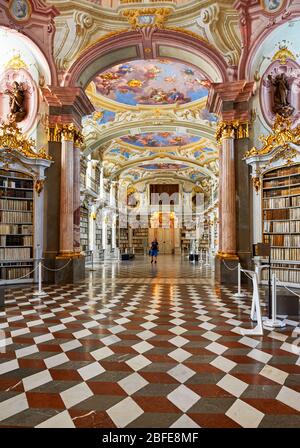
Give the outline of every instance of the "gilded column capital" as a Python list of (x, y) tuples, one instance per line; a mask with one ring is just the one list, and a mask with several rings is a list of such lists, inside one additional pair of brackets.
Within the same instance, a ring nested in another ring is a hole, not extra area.
[(234, 139), (239, 139), (248, 138), (249, 136), (249, 123), (247, 122), (243, 122), (236, 120), (234, 121), (223, 121), (219, 122), (216, 133), (216, 139), (219, 144), (222, 140), (231, 138)]
[(80, 149), (84, 149), (84, 138), (80, 130), (72, 123), (64, 124), (60, 124), (56, 123), (52, 125), (48, 125), (48, 141), (57, 142), (63, 141), (61, 140), (74, 142), (74, 146), (80, 147)]

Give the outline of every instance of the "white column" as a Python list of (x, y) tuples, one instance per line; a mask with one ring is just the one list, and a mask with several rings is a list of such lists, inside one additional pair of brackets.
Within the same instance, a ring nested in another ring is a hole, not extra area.
[[(262, 208), (261, 203), (262, 205), (262, 191), (260, 186), (257, 186), (258, 190), (253, 186), (252, 194), (253, 196), (253, 243), (255, 244), (259, 243), (263, 241), (262, 228)], [(252, 181), (254, 181), (255, 177), (253, 174)]]
[(86, 176), (86, 188), (90, 188), (91, 187), (90, 182), (91, 177), (92, 179), (92, 166), (91, 155), (88, 155), (87, 165)]
[(116, 216), (114, 216), (112, 220), (112, 249), (116, 249), (117, 246), (116, 241)]
[(104, 170), (103, 166), (101, 166), (100, 171), (100, 178), (99, 195), (100, 199), (104, 199)]
[(95, 221), (96, 216), (95, 212), (95, 208), (93, 205), (90, 210), (89, 217), (89, 250), (90, 250), (94, 251), (96, 248), (96, 219)]
[(114, 181), (112, 181), (110, 185), (110, 200), (109, 202), (111, 207), (115, 207), (116, 205), (115, 187), (116, 186)]
[(102, 218), (102, 246), (103, 250), (106, 250), (107, 246), (107, 216), (105, 212), (104, 211)]

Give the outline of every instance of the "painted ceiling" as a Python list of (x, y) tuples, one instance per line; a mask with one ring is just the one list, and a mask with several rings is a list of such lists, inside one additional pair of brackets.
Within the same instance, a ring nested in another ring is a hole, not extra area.
[(120, 138), (123, 143), (130, 144), (142, 148), (147, 147), (151, 147), (155, 148), (159, 147), (186, 146), (200, 141), (200, 137), (190, 135), (185, 133), (165, 132), (158, 132), (154, 133), (145, 133), (133, 135), (128, 135)]
[(96, 76), (93, 81), (95, 85), (98, 94), (119, 103), (132, 106), (141, 105), (161, 105), (186, 104), (207, 97), (210, 84), (203, 76), (200, 70), (184, 63), (173, 61), (166, 59), (157, 59), (153, 60), (138, 60), (118, 65), (103, 72)]
[(141, 165), (137, 168), (151, 171), (152, 171), (159, 170), (157, 171), (164, 170), (171, 171), (178, 170), (182, 170), (187, 169), (190, 167), (188, 165), (173, 163), (154, 163), (150, 164), (147, 164)]

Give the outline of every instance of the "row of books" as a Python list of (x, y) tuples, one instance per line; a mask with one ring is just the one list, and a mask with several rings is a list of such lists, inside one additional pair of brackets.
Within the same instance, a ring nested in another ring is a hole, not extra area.
[(270, 243), (272, 247), (273, 246), (283, 246), (296, 247), (300, 247), (300, 235), (265, 235), (264, 242), (266, 243)]
[(284, 233), (289, 233), (290, 231), (290, 222), (279, 222), (265, 221), (263, 225), (263, 228), (264, 232), (277, 233), (275, 232)]
[(5, 190), (0, 188), (0, 197), (5, 197), (23, 199), (32, 199), (33, 197), (33, 191), (29, 190), (17, 190), (11, 189)]
[(300, 184), (300, 174), (299, 176), (295, 176), (287, 178), (281, 178), (277, 180), (264, 181), (264, 188), (268, 188), (284, 186), (291, 186), (296, 184)]
[(33, 208), (33, 203), (32, 201), (28, 201), (20, 200), (22, 201), (9, 199), (8, 200), (2, 199), (0, 199), (0, 209), (16, 211), (31, 211)]
[(7, 188), (12, 188), (31, 189), (33, 188), (33, 184), (32, 180), (12, 180), (8, 179), (0, 178), (0, 187)]
[(27, 276), (27, 278), (31, 278), (33, 277), (33, 273), (29, 275), (33, 268), (29, 267), (25, 267), (21, 268), (12, 267), (14, 268), (8, 267), (10, 268), (1, 268), (1, 276), (0, 280), (13, 280), (18, 279), (22, 277)]
[(300, 221), (300, 208), (292, 208), (290, 209), (266, 210), (264, 212), (264, 219), (267, 220), (295, 220), (299, 219)]
[(264, 178), (269, 178), (285, 176), (290, 176), (296, 174), (300, 174), (300, 165), (296, 165), (294, 166), (282, 168), (272, 171), (269, 172), (264, 175)]
[[(285, 268), (279, 269), (275, 268), (277, 269), (272, 269), (272, 273), (276, 273), (276, 278), (280, 281), (290, 283), (296, 283), (300, 284), (300, 270), (290, 269), (292, 268)], [(263, 270), (262, 273), (262, 280), (268, 280), (268, 270)]]
[(14, 225), (4, 224), (0, 223), (0, 234), (3, 235), (11, 234), (18, 235), (16, 234), (28, 235), (32, 235), (33, 231), (33, 226), (24, 224), (22, 225)]
[(8, 171), (0, 170), (0, 176), (6, 178), (20, 178), (24, 179), (31, 180), (28, 176), (28, 175), (21, 172), (13, 171)]
[(300, 187), (289, 187), (291, 188), (286, 188), (273, 190), (265, 191), (265, 196), (268, 197), (273, 197), (284, 196), (295, 195), (300, 194)]
[(0, 222), (7, 223), (32, 223), (32, 211), (28, 212), (5, 211), (4, 211), (0, 211)]
[(263, 207), (265, 208), (276, 209), (290, 207), (290, 198), (273, 198), (268, 199), (264, 199), (263, 203)]
[(272, 248), (271, 251), (271, 259), (274, 260), (285, 260), (296, 261), (300, 261), (300, 248)]
[(31, 257), (31, 249), (29, 248), (0, 248), (0, 259), (3, 260), (23, 260), (30, 259)]
[(14, 246), (33, 246), (33, 237), (31, 236), (17, 236), (5, 235), (1, 235), (0, 238), (0, 246), (5, 246), (9, 247)]

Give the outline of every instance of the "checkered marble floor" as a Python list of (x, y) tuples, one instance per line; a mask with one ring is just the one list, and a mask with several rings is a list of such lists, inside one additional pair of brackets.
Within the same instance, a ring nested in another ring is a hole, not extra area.
[(34, 298), (32, 286), (6, 290), (6, 307), (0, 310), (0, 427), (37, 427), (41, 428), (72, 427), (134, 428), (283, 427), (300, 427), (300, 333), (299, 322), (288, 319), (288, 325), (284, 330), (266, 331), (264, 337), (243, 337), (240, 332), (241, 327), (250, 327), (249, 315), (251, 302), (250, 293), (246, 299), (234, 299), (235, 288), (221, 287), (212, 280), (210, 269), (169, 257), (160, 259), (160, 267), (150, 267), (147, 261), (136, 260), (130, 265), (98, 265), (95, 272), (87, 272), (86, 282), (69, 285), (44, 287), (48, 295), (42, 299)]

